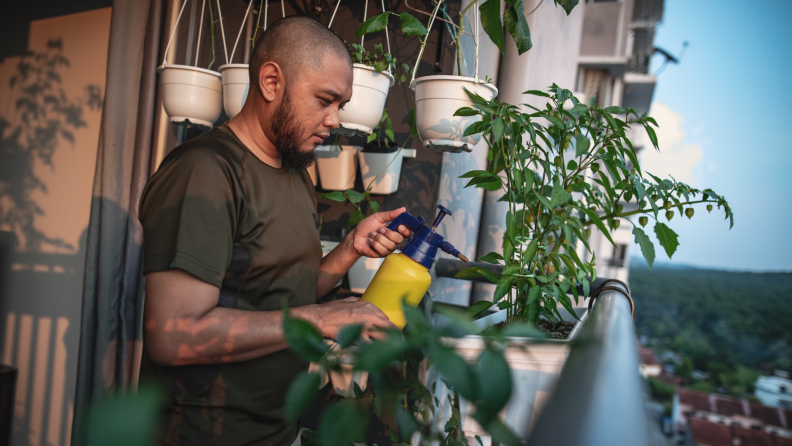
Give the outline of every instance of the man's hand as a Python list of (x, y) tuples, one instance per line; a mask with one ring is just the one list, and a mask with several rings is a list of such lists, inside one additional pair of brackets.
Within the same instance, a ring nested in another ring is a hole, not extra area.
[(349, 325), (363, 325), (361, 338), (365, 340), (369, 338), (382, 339), (386, 338), (387, 334), (381, 330), (388, 329), (398, 329), (381, 310), (369, 302), (353, 297), (318, 305), (311, 305), (292, 309), (293, 317), (304, 319), (314, 324), (319, 330), (323, 337), (337, 339), (338, 334), (343, 327)]
[(398, 232), (387, 229), (386, 225), (407, 210), (403, 207), (390, 211), (376, 213), (364, 219), (357, 225), (352, 234), (352, 250), (356, 255), (374, 258), (378, 258), (383, 257), (393, 252), (397, 245), (403, 241), (405, 237), (410, 237), (411, 231), (403, 225), (399, 225)]

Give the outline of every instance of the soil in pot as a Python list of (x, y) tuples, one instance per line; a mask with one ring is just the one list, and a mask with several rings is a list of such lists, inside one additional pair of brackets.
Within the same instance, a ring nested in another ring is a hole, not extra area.
[[(553, 339), (567, 339), (574, 328), (576, 322), (566, 321), (561, 321), (558, 323), (554, 323), (548, 320), (542, 319), (537, 329), (546, 333)], [(507, 322), (503, 321), (495, 325), (496, 329), (503, 330), (506, 326)]]

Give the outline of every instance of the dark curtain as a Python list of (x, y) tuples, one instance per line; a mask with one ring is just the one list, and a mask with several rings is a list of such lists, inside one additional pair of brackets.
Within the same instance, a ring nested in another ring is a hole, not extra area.
[(141, 274), (142, 258), (142, 229), (138, 221), (138, 201), (149, 174), (156, 103), (157, 76), (156, 69), (161, 46), (164, 6), (165, 0), (114, 0), (110, 32), (106, 88), (89, 223), (74, 417), (71, 443), (77, 446), (85, 444), (85, 424), (90, 403), (114, 390), (131, 388), (137, 379), (138, 353), (142, 340), (143, 278)]

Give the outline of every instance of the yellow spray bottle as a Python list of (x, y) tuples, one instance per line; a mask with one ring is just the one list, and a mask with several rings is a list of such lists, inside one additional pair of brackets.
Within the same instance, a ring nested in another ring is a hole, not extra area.
[(431, 284), (429, 269), (434, 261), (438, 248), (467, 262), (469, 260), (457, 250), (440, 235), (434, 231), (446, 214), (451, 215), (451, 212), (442, 206), (438, 206), (439, 212), (431, 228), (424, 225), (425, 219), (420, 215), (417, 219), (405, 211), (388, 225), (388, 229), (396, 231), (399, 225), (403, 225), (413, 231), (413, 235), (402, 248), (401, 252), (388, 255), (370, 283), (361, 299), (371, 302), (384, 312), (395, 325), (401, 329), (405, 327), (406, 321), (402, 306), (402, 300), (414, 307), (418, 305)]

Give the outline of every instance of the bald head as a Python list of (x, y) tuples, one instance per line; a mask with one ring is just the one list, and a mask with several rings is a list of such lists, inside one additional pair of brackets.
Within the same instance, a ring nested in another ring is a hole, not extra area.
[(319, 22), (311, 18), (303, 16), (290, 16), (278, 20), (269, 26), (257, 42), (249, 65), (250, 82), (251, 86), (258, 90), (258, 77), (262, 66), (269, 62), (274, 62), (280, 66), (288, 83), (298, 79), (300, 74), (308, 70), (316, 72), (321, 71), (324, 59), (328, 56), (347, 61), (351, 69), (353, 62), (346, 45), (335, 33)]

